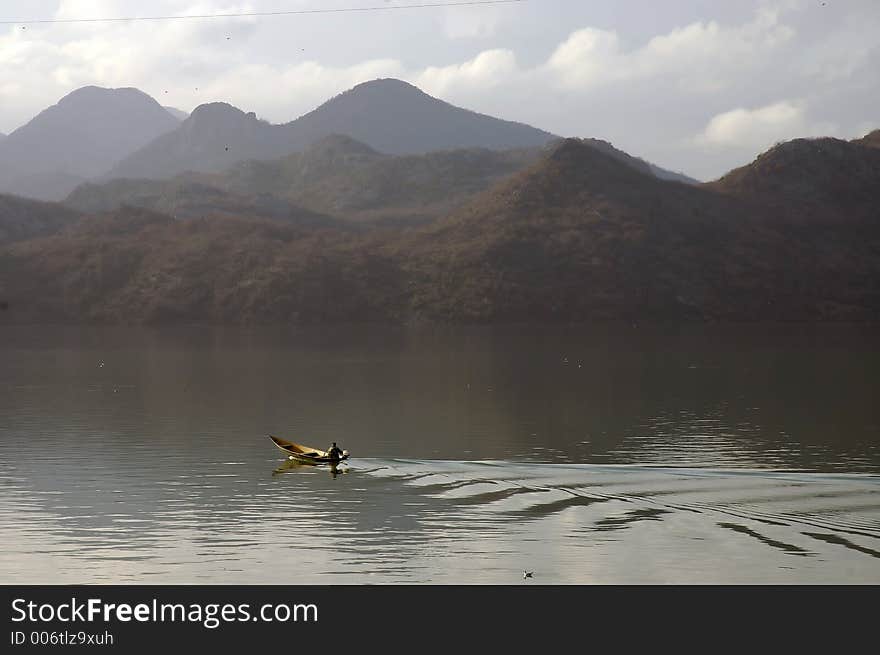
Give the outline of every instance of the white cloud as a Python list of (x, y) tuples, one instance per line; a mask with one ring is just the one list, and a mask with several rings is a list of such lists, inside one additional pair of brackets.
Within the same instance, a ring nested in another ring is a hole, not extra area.
[(782, 101), (754, 109), (738, 108), (714, 116), (695, 140), (697, 144), (713, 147), (731, 148), (752, 150), (765, 148), (778, 141), (786, 140), (798, 137), (821, 136), (831, 136), (837, 133), (838, 126), (828, 123), (812, 123), (808, 121), (805, 105), (801, 102)]
[(441, 67), (429, 67), (414, 76), (415, 83), (431, 93), (443, 95), (455, 90), (479, 88), (484, 89), (508, 82), (511, 78), (523, 74), (518, 68), (515, 55), (512, 51), (503, 49), (485, 51), (465, 63)]
[(626, 65), (623, 61), (624, 58), (620, 51), (619, 39), (616, 33), (590, 28), (575, 31), (551, 56), (547, 65), (548, 71), (556, 75), (560, 80), (569, 85), (582, 87), (627, 76)]
[(578, 30), (559, 46), (550, 58), (546, 68), (565, 85), (582, 89), (603, 84), (635, 81), (649, 77), (668, 76), (676, 78), (679, 87), (684, 86), (692, 90), (718, 90), (720, 84), (728, 75), (763, 65), (769, 52), (787, 43), (795, 34), (791, 27), (780, 24), (778, 12), (761, 9), (751, 22), (739, 26), (725, 27), (714, 21), (695, 22), (654, 37), (641, 47), (626, 50), (617, 32), (589, 28)]

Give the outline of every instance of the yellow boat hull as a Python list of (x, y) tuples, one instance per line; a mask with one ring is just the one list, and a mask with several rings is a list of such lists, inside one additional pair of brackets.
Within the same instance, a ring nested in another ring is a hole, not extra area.
[(303, 463), (317, 464), (326, 463), (337, 463), (346, 460), (349, 456), (347, 452), (343, 453), (342, 458), (330, 457), (326, 451), (301, 444), (281, 439), (272, 435), (268, 435), (274, 444), (292, 460)]

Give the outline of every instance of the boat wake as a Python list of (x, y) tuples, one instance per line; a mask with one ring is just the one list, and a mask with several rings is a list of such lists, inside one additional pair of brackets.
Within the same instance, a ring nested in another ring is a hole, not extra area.
[[(880, 476), (861, 474), (831, 474), (796, 471), (693, 469), (676, 467), (549, 464), (527, 464), (504, 462), (438, 462), (391, 460), (364, 469), (364, 473), (396, 480), (421, 497), (445, 506), (444, 519), (448, 525), (467, 525), (469, 531), (477, 524), (563, 545), (579, 539), (579, 548), (601, 550), (601, 544), (613, 540), (638, 563), (628, 572), (618, 571), (626, 583), (661, 578), (665, 581), (715, 582), (760, 581), (748, 572), (766, 568), (770, 561), (778, 564), (763, 574), (782, 579), (792, 568), (789, 555), (813, 559), (812, 565), (796, 567), (810, 578), (857, 582), (880, 581)], [(727, 552), (741, 565), (722, 572), (717, 568), (719, 552)], [(844, 560), (857, 573), (852, 576), (840, 573)], [(634, 544), (651, 544), (633, 558)], [(612, 553), (603, 553), (603, 559), (618, 560)]]
[(471, 462), (359, 458), (339, 466), (305, 465), (273, 459), (242, 460), (219, 455), (214, 463), (168, 458), (159, 466), (109, 470), (84, 457), (75, 468), (43, 467), (38, 459), (0, 467), (1, 576), (10, 583), (120, 583), (131, 582), (280, 584), (373, 583), (499, 584), (806, 583), (880, 583), (880, 478), (876, 475), (645, 466), (546, 464), (498, 461)]

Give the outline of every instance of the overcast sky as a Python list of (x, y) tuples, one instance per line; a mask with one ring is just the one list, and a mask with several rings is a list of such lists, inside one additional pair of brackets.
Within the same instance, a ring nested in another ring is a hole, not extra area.
[[(399, 77), (453, 104), (543, 128), (559, 135), (602, 138), (631, 153), (704, 180), (748, 162), (774, 142), (798, 136), (829, 135), (852, 139), (880, 126), (880, 0), (531, 0), (519, 4), (273, 17), (113, 23), (0, 25), (0, 131), (8, 133), (63, 96), (82, 85), (141, 88), (163, 104), (189, 111), (205, 101), (224, 100), (273, 122), (288, 122), (356, 83), (380, 77)], [(418, 4), (417, 0), (157, 0), (2, 0), (0, 20), (121, 17), (361, 7)]]

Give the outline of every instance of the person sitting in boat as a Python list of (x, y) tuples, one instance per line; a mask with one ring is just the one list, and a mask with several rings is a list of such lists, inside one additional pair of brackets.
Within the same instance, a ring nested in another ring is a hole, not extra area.
[(338, 449), (336, 442), (333, 442), (331, 447), (327, 450), (327, 455), (329, 458), (338, 460), (342, 458), (343, 452), (339, 447)]

